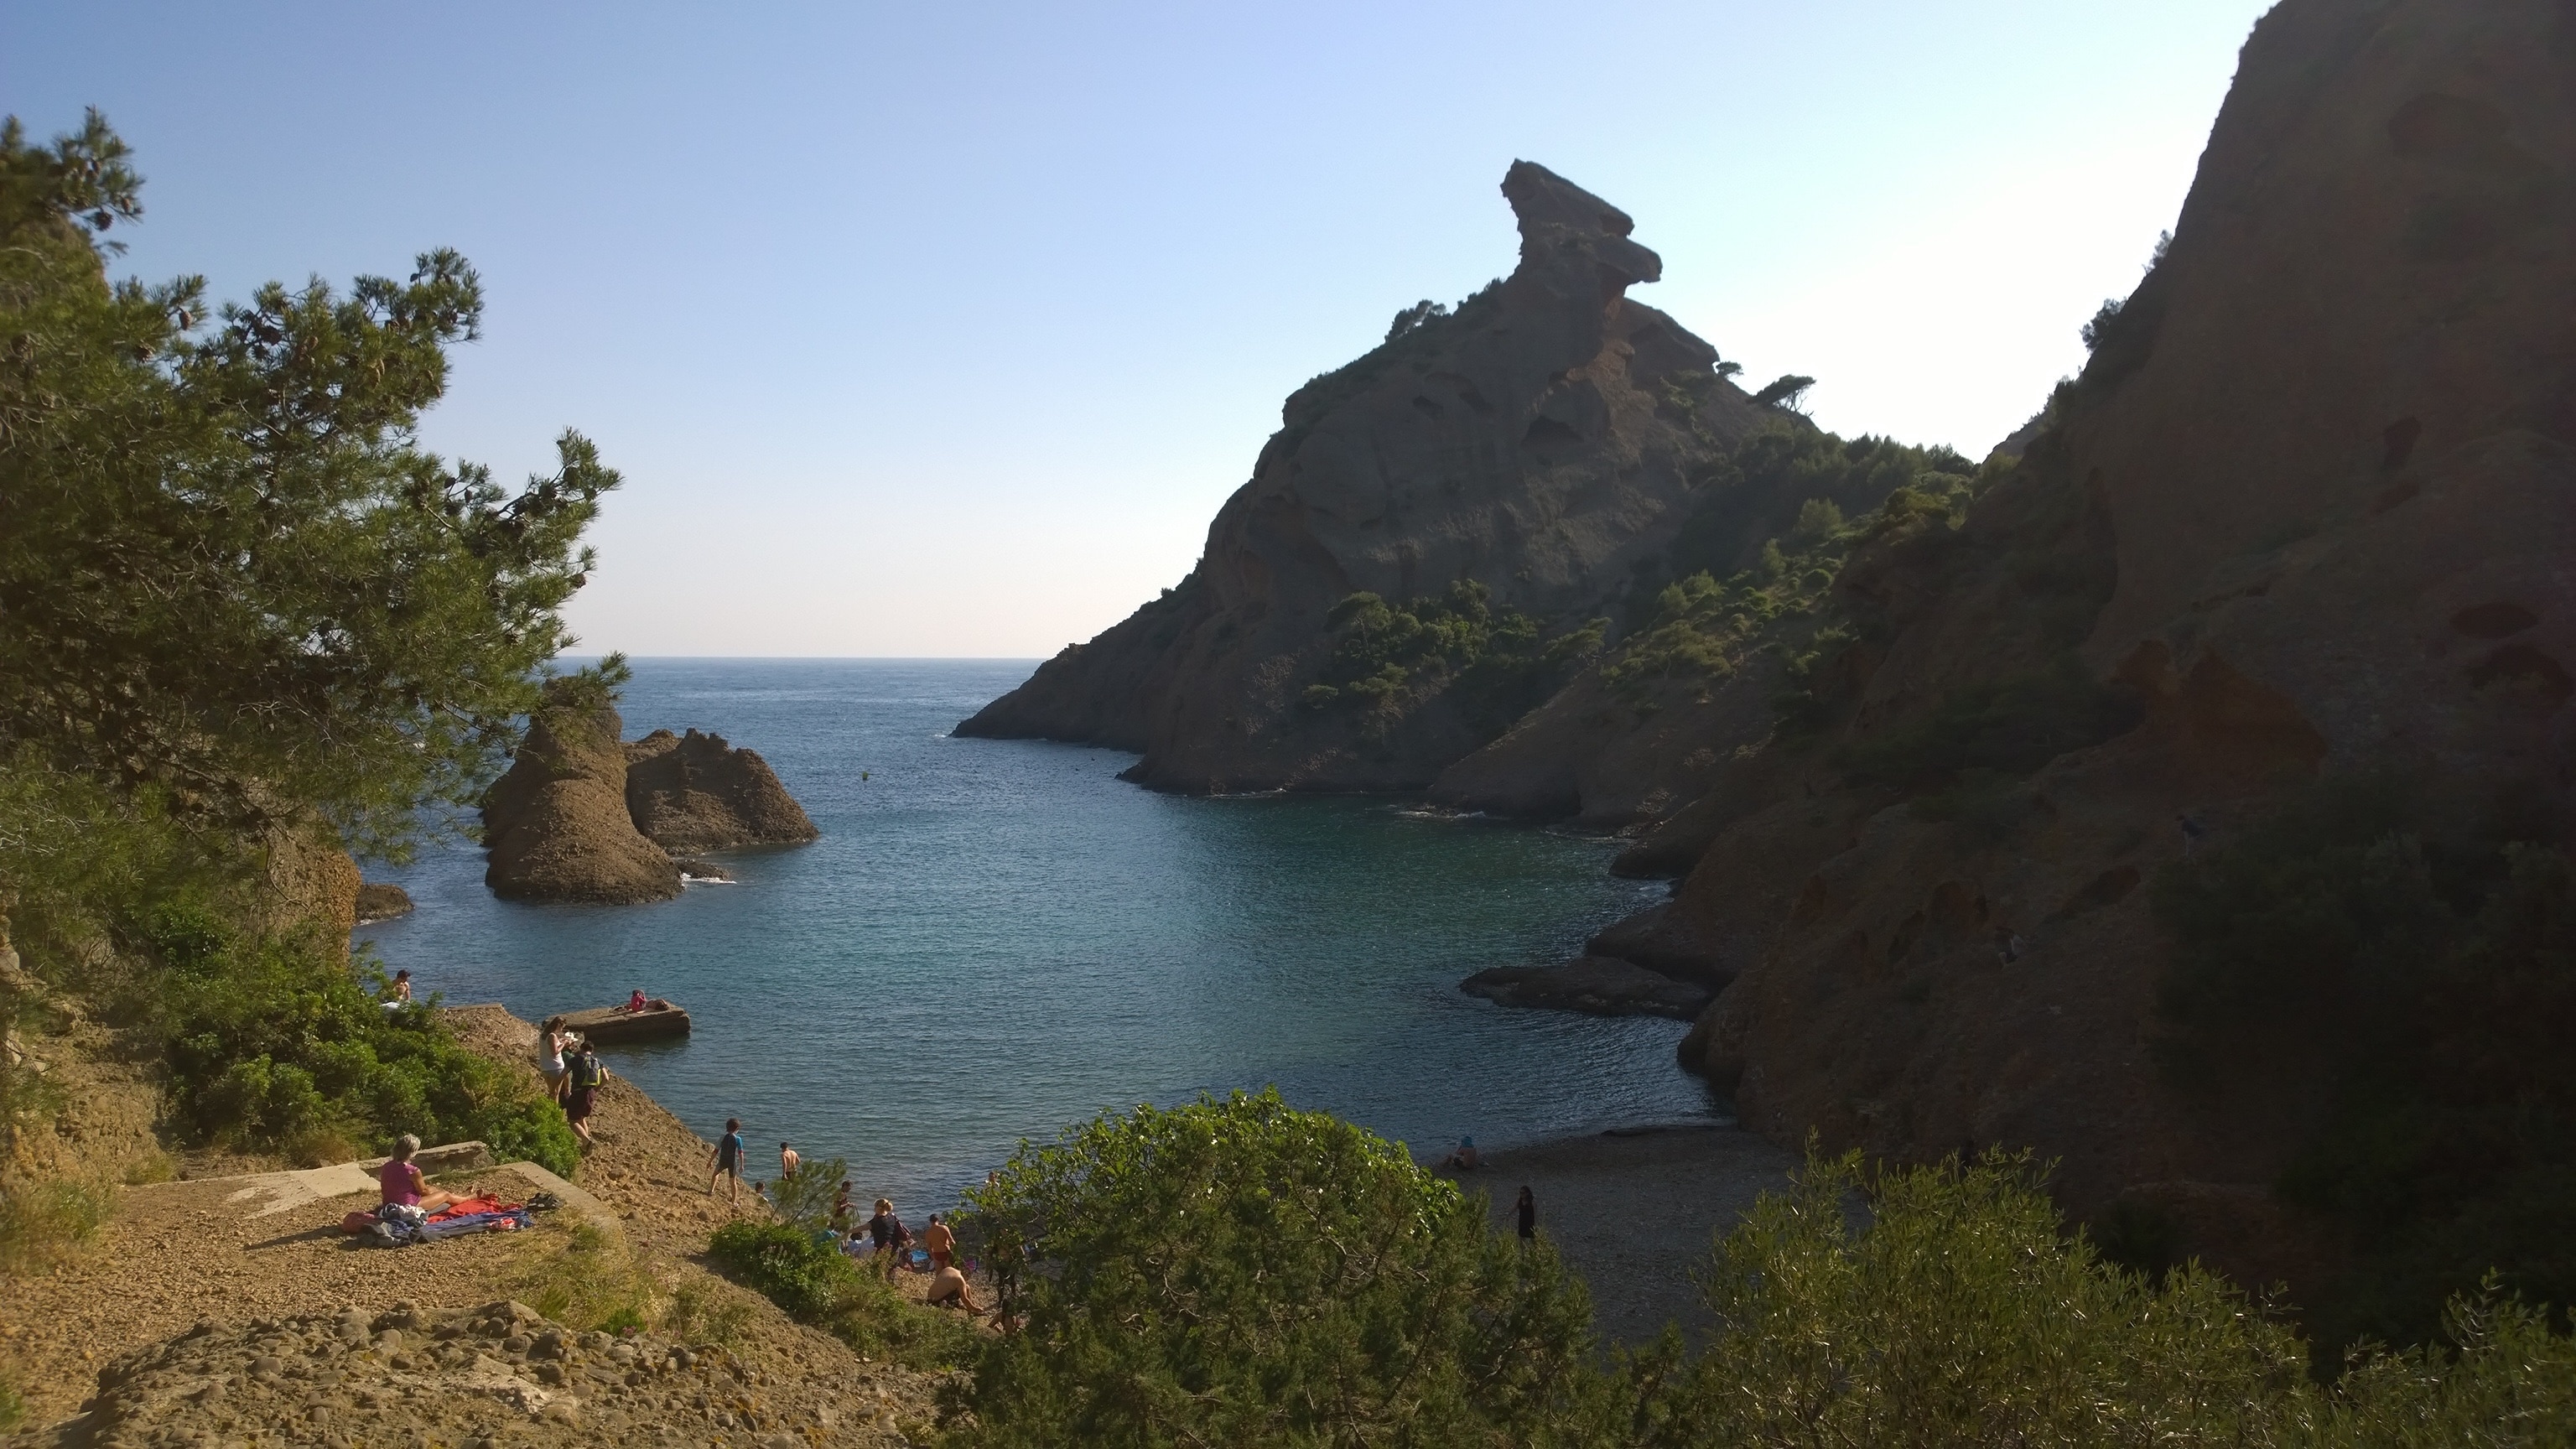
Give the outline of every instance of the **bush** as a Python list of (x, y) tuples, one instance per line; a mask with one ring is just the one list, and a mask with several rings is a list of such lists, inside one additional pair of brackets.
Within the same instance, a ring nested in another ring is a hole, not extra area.
[(354, 1143), (389, 1151), (393, 1137), (409, 1131), (432, 1143), (480, 1138), (502, 1159), (531, 1159), (566, 1177), (578, 1168), (579, 1148), (559, 1108), (511, 1069), (466, 1050), (443, 1025), (431, 1003), (387, 1010), (360, 980), (309, 938), (248, 939), (203, 904), (183, 901), (162, 906), (151, 920), (147, 945), (164, 967), (157, 1013), (169, 1060), (173, 1114), (201, 1139), (246, 1148), (305, 1148), (304, 1155), (328, 1155)]
[(2194, 1266), (2174, 1271), (2160, 1292), (2139, 1276), (2102, 1263), (2082, 1236), (2070, 1240), (2024, 1158), (1990, 1156), (1971, 1164), (1866, 1172), (1857, 1155), (1809, 1163), (1786, 1194), (1766, 1195), (1719, 1244), (1703, 1290), (1721, 1325), (1703, 1355), (1686, 1357), (1677, 1332), (1628, 1363), (1640, 1445), (2231, 1445), (2254, 1441), (2304, 1381), (2298, 1341), (2230, 1287)]
[(947, 1311), (916, 1306), (843, 1255), (832, 1238), (818, 1228), (769, 1219), (739, 1219), (718, 1229), (710, 1240), (709, 1255), (745, 1285), (763, 1294), (794, 1318), (827, 1330), (856, 1350), (926, 1369), (954, 1367), (972, 1358), (977, 1338), (970, 1322)]
[(1358, 592), (1344, 598), (1327, 613), (1326, 625), (1337, 637), (1322, 680), (1306, 687), (1301, 699), (1311, 709), (1328, 709), (1345, 700), (1362, 702), (1383, 715), (1399, 714), (1417, 686), (1445, 685), (1482, 729), (1494, 734), (1542, 700), (1580, 660), (1599, 648), (1608, 620), (1596, 620), (1542, 643), (1540, 625), (1520, 611), (1492, 609), (1489, 589), (1479, 581), (1461, 579), (1442, 594), (1393, 605), (1372, 592)]
[(114, 1190), (107, 1186), (74, 1180), (20, 1182), (0, 1193), (0, 1271), (19, 1276), (52, 1268), (88, 1241), (115, 1212)]
[(2269, 1091), (2266, 1064), (2287, 1060), (2332, 1082), (2329, 1108), (2277, 1186), (2284, 1196), (2342, 1223), (2360, 1250), (2317, 1305), (2316, 1331), (2329, 1348), (2362, 1338), (2421, 1344), (2439, 1333), (2444, 1303), (2497, 1273), (2506, 1290), (2562, 1310), (2576, 1301), (2576, 1083), (2565, 1070), (2566, 1044), (2576, 1038), (2576, 873), (2565, 854), (2497, 827), (2468, 832), (2435, 829), (2423, 792), (2382, 776), (2322, 780), (2231, 842), (2160, 872), (2151, 899), (2178, 946), (2160, 997), (2168, 1032), (2158, 1053), (2170, 1074), (2207, 1092)]
[(2045, 670), (2002, 681), (1969, 686), (1950, 693), (1923, 720), (1844, 749), (1839, 760), (1852, 780), (1915, 790), (1942, 784), (1964, 771), (1982, 770), (2019, 778), (2062, 754), (2109, 739), (2136, 725), (2142, 707), (2130, 691), (2096, 681), (2071, 654)]
[(946, 1401), (961, 1444), (1539, 1444), (1587, 1441), (1599, 1421), (1601, 1381), (1591, 1371), (1587, 1296), (1544, 1244), (1532, 1250), (1488, 1234), (1484, 1204), (1413, 1164), (1400, 1147), (1324, 1114), (1294, 1111), (1271, 1092), (1101, 1117), (1045, 1147), (1024, 1146), (993, 1184), (968, 1194), (967, 1228), (986, 1243), (1006, 1312), (1021, 1326), (987, 1344), (971, 1382), (951, 1390)]
[(2544, 1315), (2486, 1287), (2449, 1305), (2445, 1347), (2357, 1354), (2332, 1389), (2312, 1381), (2301, 1341), (2265, 1309), (2191, 1262), (2149, 1277), (2106, 1262), (2083, 1234), (2068, 1235), (2025, 1158), (1999, 1156), (1922, 1168), (1866, 1170), (1857, 1155), (1822, 1162), (1812, 1156), (1787, 1193), (1767, 1195), (1720, 1241), (1702, 1287), (1720, 1325), (1703, 1354), (1689, 1355), (1676, 1332), (1622, 1363), (1633, 1418), (1617, 1442), (1662, 1449), (1690, 1446), (2272, 1446), (2344, 1449), (2576, 1443), (2576, 1342), (2550, 1332)]

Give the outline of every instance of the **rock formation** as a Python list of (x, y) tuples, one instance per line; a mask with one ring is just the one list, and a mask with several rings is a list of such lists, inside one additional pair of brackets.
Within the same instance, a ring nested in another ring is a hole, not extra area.
[[(488, 792), (481, 812), (490, 856), (486, 883), (498, 894), (511, 899), (618, 904), (670, 899), (682, 891), (684, 870), (670, 852), (809, 842), (820, 834), (760, 756), (692, 728), (682, 737), (661, 729), (641, 740), (621, 744), (622, 718), (610, 704), (574, 700), (559, 692), (536, 716), (510, 770)], [(691, 861), (687, 876), (701, 879), (731, 879), (722, 869)]]
[[(2101, 330), (2090, 365), (2058, 394), (2015, 472), (1952, 530), (1895, 531), (1854, 557), (1834, 586), (1859, 638), (1818, 680), (1831, 725), (1813, 740), (1720, 738), (1707, 791), (1631, 852), (1639, 868), (1693, 866), (1672, 904), (1630, 929), (1618, 954), (1683, 962), (1725, 988), (1681, 1049), (1764, 1132), (1914, 1158), (1999, 1141), (2059, 1159), (2058, 1188), (2079, 1212), (2117, 1199), (2154, 1204), (2188, 1225), (2232, 1201), (2238, 1236), (2326, 1105), (2324, 1075), (2285, 1061), (2263, 1088), (2212, 1106), (2180, 1093), (2150, 1057), (2171, 947), (2141, 887), (2199, 835), (2223, 838), (2291, 783), (2327, 773), (2393, 768), (2434, 777), (2462, 810), (2505, 796), (2548, 835), (2569, 821), (2576, 695), (2576, 274), (2576, 12), (2543, 0), (2404, 0), (2388, 5), (2286, 0), (2255, 29), (2167, 251)], [(1979, 736), (2077, 699), (2097, 690), (2089, 725), (2034, 744)], [(2251, 1246), (2215, 1227), (2204, 1244), (2259, 1281), (2297, 1257), (2278, 1229)]]
[[(2301, 781), (2391, 769), (2440, 782), (2440, 809), (2514, 813), (2529, 840), (2567, 839), (2576, 756), (2576, 12), (2556, 0), (2286, 0), (2256, 27), (2176, 228), (2135, 293), (2095, 320), (2089, 364), (1983, 469), (1928, 465), (1900, 487), (1817, 502), (1816, 533), (1844, 552), (1794, 563), (1781, 547), (1802, 504), (1714, 482), (1791, 425), (1712, 374), (1707, 348), (1622, 292), (1657, 272), (1619, 213), (1525, 163), (1506, 180), (1525, 244), (1511, 280), (1300, 391), (1188, 581), (969, 721), (962, 732), (1084, 739), (1143, 752), (1135, 779), (1177, 790), (1261, 786), (1423, 790), (1445, 803), (1635, 830), (1622, 871), (1683, 876), (1672, 900), (1597, 937), (1576, 967), (1488, 975), (1497, 997), (1584, 1005), (1664, 996), (1658, 981), (1717, 994), (1680, 1050), (1766, 1134), (1917, 1159), (1990, 1143), (2036, 1148), (2076, 1213), (2143, 1203), (2248, 1280), (2293, 1270), (2308, 1246), (2270, 1188), (2329, 1107), (2323, 1059), (2286, 1047), (2222, 1100), (2188, 1096), (2152, 1058), (2175, 945), (2150, 905), (2159, 869), (2275, 809)], [(1470, 694), (1471, 668), (1359, 676), (1369, 629), (1394, 627), (1347, 595), (1419, 601), (1464, 584), (1457, 611), (1414, 623), (1470, 624), (1477, 597), (1527, 616), (1540, 640), (1574, 640), (1589, 616), (1617, 616), (1530, 691)], [(1628, 576), (1661, 584), (1688, 529), (1731, 518), (1714, 583), (1649, 618)]]
[(488, 793), (481, 813), (490, 858), (485, 881), (495, 893), (509, 899), (627, 905), (676, 897), (682, 891), (680, 873), (666, 852), (637, 829), (626, 804), (627, 757), (619, 740), (623, 722), (615, 709), (604, 704), (589, 709), (565, 705), (540, 710), (510, 768)]
[(389, 883), (365, 882), (359, 886), (355, 900), (355, 925), (362, 926), (408, 914), (415, 908), (412, 900), (401, 886)]
[(1200, 564), (1182, 584), (1088, 644), (1068, 647), (1024, 685), (959, 726), (959, 734), (1080, 740), (1142, 752), (1131, 778), (1172, 790), (1421, 788), (1536, 702), (1461, 676), (1430, 669), (1380, 693), (1316, 703), (1336, 651), (1335, 606), (1363, 591), (1395, 605), (1480, 588), (1483, 608), (1529, 620), (1539, 643), (1570, 638), (1557, 663), (1582, 649), (1585, 622), (1610, 612), (1690, 513), (1695, 481), (1727, 446), (1766, 425), (1805, 426), (1790, 413), (1755, 405), (1716, 370), (1717, 353), (1661, 312), (1625, 298), (1627, 287), (1659, 278), (1660, 259), (1633, 240), (1625, 213), (1525, 160), (1512, 165), (1501, 187), (1518, 220), (1522, 246), (1516, 271), (1450, 312), (1418, 307), (1400, 316), (1385, 345), (1292, 393), (1250, 479), (1218, 513)]
[(682, 737), (663, 729), (624, 747), (627, 762), (625, 797), (635, 828), (668, 851), (707, 851), (747, 845), (801, 843), (816, 839), (819, 832), (762, 758), (752, 751), (730, 748), (722, 737), (691, 729)]

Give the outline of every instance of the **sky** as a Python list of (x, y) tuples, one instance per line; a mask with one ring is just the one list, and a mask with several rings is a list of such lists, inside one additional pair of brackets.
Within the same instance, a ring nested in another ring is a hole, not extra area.
[(0, 106), (48, 137), (98, 105), (139, 153), (146, 214), (117, 270), (150, 279), (202, 273), (220, 298), (275, 280), (403, 274), (431, 246), (462, 249), (486, 285), (484, 336), (457, 354), (450, 393), (423, 423), (428, 445), (512, 479), (549, 468), (562, 429), (583, 431), (625, 477), (593, 532), (601, 564), (568, 612), (585, 650), (652, 655), (1038, 657), (1096, 633), (1187, 573), (1294, 386), (1374, 346), (1394, 311), (1421, 297), (1454, 302), (1512, 267), (1517, 237), (1497, 184), (1513, 158), (1537, 160), (1627, 210), (1666, 279), (1636, 290), (1760, 379), (1807, 373), (1820, 425), (1984, 453), (2082, 361), (2078, 329), (2105, 297), (2127, 294), (2180, 206), (2259, 0), (1817, 0), (1813, 3), (1029, 4), (167, 4), (17, 0), (0, 9)]

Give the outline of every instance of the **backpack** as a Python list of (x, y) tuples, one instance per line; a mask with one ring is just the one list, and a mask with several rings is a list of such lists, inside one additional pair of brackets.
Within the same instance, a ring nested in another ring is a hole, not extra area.
[(593, 1053), (585, 1050), (572, 1065), (573, 1084), (578, 1088), (595, 1089), (604, 1084), (607, 1076), (606, 1070)]

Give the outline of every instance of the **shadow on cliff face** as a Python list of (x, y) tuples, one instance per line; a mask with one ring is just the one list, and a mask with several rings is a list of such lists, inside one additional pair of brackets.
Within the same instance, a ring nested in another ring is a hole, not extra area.
[[(1639, 843), (1631, 867), (1688, 871), (1646, 941), (1691, 942), (1726, 986), (1683, 1047), (1684, 1062), (1735, 1090), (1748, 1126), (1923, 1161), (1968, 1142), (2031, 1145), (2062, 1160), (2057, 1190), (2079, 1214), (2120, 1213), (2130, 1237), (2208, 1256), (2250, 1282), (2285, 1276), (2329, 1331), (2422, 1335), (2443, 1291), (2495, 1265), (2543, 1297), (2576, 1293), (2544, 1242), (2566, 1229), (2536, 1186), (2569, 1170), (2546, 1134), (2504, 1144), (2485, 1125), (2547, 1051), (2525, 1027), (2553, 1019), (2526, 940), (2488, 914), (2535, 916), (2569, 813), (2576, 484), (2565, 317), (2576, 311), (2576, 264), (2537, 219), (2570, 214), (2576, 122), (2556, 7), (2421, 0), (2372, 9), (2290, 0), (2258, 26), (2173, 238), (2135, 294), (2093, 320), (2091, 365), (2052, 397), (2013, 476), (1977, 497), (1963, 525), (1858, 551), (1836, 581), (1852, 640), (1810, 671), (1812, 740), (1776, 735), (1727, 759), (1704, 796)], [(2284, 856), (2311, 791), (2393, 770), (2426, 781), (2405, 827)], [(2207, 995), (2217, 979), (2274, 992), (2220, 1044)], [(2205, 918), (2233, 869), (2271, 893)], [(2441, 880), (2462, 853), (2486, 861), (2487, 896)], [(2424, 932), (2355, 924), (2421, 905)], [(2203, 1069), (2178, 1073), (2176, 1042), (2193, 1042)]]

